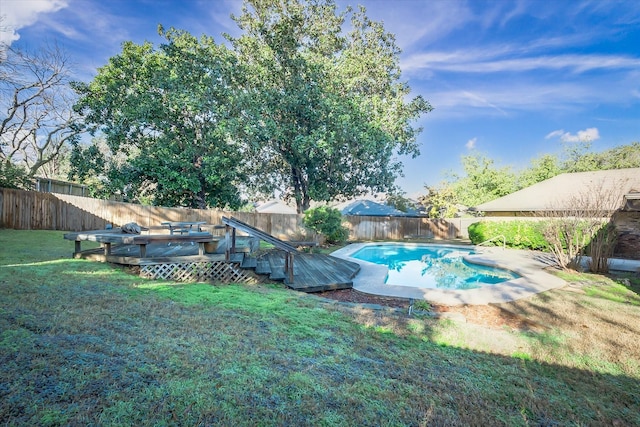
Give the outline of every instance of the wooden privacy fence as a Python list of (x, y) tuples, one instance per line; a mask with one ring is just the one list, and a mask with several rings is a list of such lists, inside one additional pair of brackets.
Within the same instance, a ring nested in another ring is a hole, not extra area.
[(220, 210), (207, 210), (184, 208), (171, 208), (141, 205), (63, 194), (36, 192), (0, 188), (0, 227), (16, 229), (37, 229), (77, 231), (104, 229), (109, 223), (116, 227), (130, 222), (134, 222), (144, 227), (158, 226), (163, 222), (178, 222), (182, 221), (195, 222), (202, 221), (208, 224), (221, 224), (221, 216), (233, 216), (272, 235), (279, 236), (293, 236), (302, 228), (302, 215), (249, 213), (243, 212), (227, 212)]
[(369, 216), (346, 216), (345, 225), (349, 228), (351, 240), (397, 240), (409, 238), (436, 238), (449, 239), (466, 236), (466, 228), (461, 231), (461, 221), (457, 219), (434, 219), (419, 217), (391, 217)]
[[(110, 223), (115, 227), (131, 222), (135, 222), (144, 227), (157, 226), (166, 221), (178, 222), (183, 221), (195, 222), (202, 221), (208, 224), (221, 224), (221, 216), (232, 216), (263, 231), (282, 239), (301, 239), (306, 233), (303, 224), (303, 215), (241, 212), (229, 212), (211, 209), (170, 208), (140, 205), (64, 194), (48, 193), (0, 188), (0, 227), (16, 229), (34, 229), (76, 231), (103, 229)], [(398, 217), (346, 216), (344, 225), (349, 228), (351, 240), (397, 240), (407, 238), (430, 237), (449, 239), (459, 237), (467, 238), (467, 226), (479, 219), (439, 219)], [(222, 233), (222, 230), (213, 230), (214, 233)]]

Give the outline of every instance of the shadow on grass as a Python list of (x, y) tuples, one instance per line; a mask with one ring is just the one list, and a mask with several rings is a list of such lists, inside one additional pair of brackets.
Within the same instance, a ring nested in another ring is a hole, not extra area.
[(365, 325), (355, 322), (352, 317), (319, 304), (317, 299), (271, 286), (256, 286), (192, 284), (182, 285), (144, 280), (101, 265), (90, 276), (72, 271), (92, 264), (85, 261), (40, 263), (32, 258), (32, 275), (20, 277), (21, 267), (0, 267), (0, 417), (6, 424), (39, 425), (81, 424), (288, 425), (639, 425), (640, 383), (637, 377), (570, 368), (558, 363), (544, 363), (435, 344), (433, 322), (427, 321), (402, 335), (382, 324)]

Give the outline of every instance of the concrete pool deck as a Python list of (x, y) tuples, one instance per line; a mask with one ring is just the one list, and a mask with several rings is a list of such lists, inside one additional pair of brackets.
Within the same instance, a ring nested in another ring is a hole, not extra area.
[[(425, 300), (432, 303), (442, 305), (482, 305), (514, 301), (520, 299), (530, 297), (538, 293), (566, 286), (566, 281), (544, 271), (548, 265), (536, 259), (531, 252), (518, 250), (495, 248), (482, 248), (481, 252), (463, 257), (469, 262), (483, 265), (502, 268), (513, 271), (522, 277), (497, 284), (484, 286), (475, 289), (455, 290), (424, 288), (390, 285), (384, 284), (389, 269), (385, 266), (356, 259), (350, 256), (367, 245), (378, 245), (378, 243), (363, 243), (350, 245), (333, 252), (332, 256), (358, 263), (361, 268), (359, 273), (353, 280), (353, 288), (358, 291), (370, 294), (393, 297)], [(469, 249), (471, 246), (428, 244), (434, 246)]]

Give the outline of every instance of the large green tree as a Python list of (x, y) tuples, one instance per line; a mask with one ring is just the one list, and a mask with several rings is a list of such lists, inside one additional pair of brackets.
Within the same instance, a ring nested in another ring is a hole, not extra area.
[(565, 147), (562, 163), (563, 172), (580, 172), (597, 170), (620, 169), (625, 168), (640, 167), (640, 142), (634, 142), (628, 145), (619, 146), (599, 152), (591, 152), (591, 143), (587, 141), (571, 145)]
[(500, 167), (496, 166), (494, 160), (480, 153), (473, 154), (461, 157), (465, 175), (461, 176), (454, 175), (454, 179), (452, 185), (455, 194), (458, 194), (458, 203), (467, 206), (474, 206), (496, 198), (504, 196), (517, 190), (516, 175), (510, 167)]
[[(240, 101), (243, 121), (242, 138), (246, 141), (254, 172), (250, 187), (267, 193), (276, 191), (295, 199), (299, 213), (306, 210), (312, 200), (327, 201), (341, 197), (350, 197), (369, 191), (387, 191), (393, 189), (395, 179), (401, 172), (401, 164), (394, 158), (398, 154), (418, 155), (415, 136), (420, 130), (411, 125), (420, 115), (431, 110), (431, 106), (421, 97), (407, 99), (411, 89), (400, 80), (399, 51), (392, 34), (385, 32), (382, 24), (370, 21), (363, 9), (339, 13), (333, 0), (285, 0), (278, 2), (263, 0), (246, 0), (241, 15), (234, 18), (245, 34), (237, 38), (228, 37), (242, 67), (244, 97)], [(342, 25), (351, 13), (351, 32), (344, 34)]]
[(557, 156), (549, 154), (545, 154), (540, 157), (532, 160), (530, 166), (523, 170), (518, 177), (518, 185), (516, 190), (527, 187), (551, 178), (561, 173), (562, 173), (562, 167)]
[(441, 217), (452, 216), (457, 212), (460, 205), (471, 207), (508, 194), (517, 190), (517, 177), (510, 167), (496, 167), (494, 160), (481, 153), (476, 152), (461, 158), (464, 174), (451, 173), (449, 179), (441, 183), (436, 187), (426, 186), (427, 194), (418, 198), (427, 209), (430, 217)]
[(124, 43), (121, 53), (111, 58), (108, 64), (100, 69), (92, 82), (75, 86), (81, 97), (76, 107), (84, 116), (85, 122), (92, 132), (102, 132), (106, 140), (106, 146), (99, 147), (97, 141), (88, 146), (77, 145), (73, 154), (73, 174), (81, 178), (100, 175), (108, 193), (120, 193), (128, 200), (168, 206), (205, 207), (236, 207), (240, 205), (238, 185), (241, 180), (241, 149), (232, 137), (237, 115), (234, 111), (234, 56), (222, 45), (216, 44), (212, 38), (204, 36), (198, 39), (185, 32), (159, 28), (166, 41), (157, 49), (151, 44)]

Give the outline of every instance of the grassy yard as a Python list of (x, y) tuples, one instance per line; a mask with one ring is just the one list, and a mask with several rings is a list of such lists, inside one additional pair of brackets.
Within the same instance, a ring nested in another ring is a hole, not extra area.
[[(182, 284), (145, 280), (106, 264), (70, 259), (74, 243), (62, 239), (62, 232), (0, 230), (0, 419), (4, 425), (296, 425), (330, 426), (373, 425), (379, 426), (460, 425), (640, 425), (640, 296), (626, 286), (604, 277), (583, 275), (569, 277), (573, 286), (504, 307), (530, 319), (533, 325), (530, 330), (493, 329), (473, 324), (331, 305), (318, 298), (285, 290), (282, 285), (232, 285)], [(629, 287), (638, 286), (637, 278), (626, 278)]]

